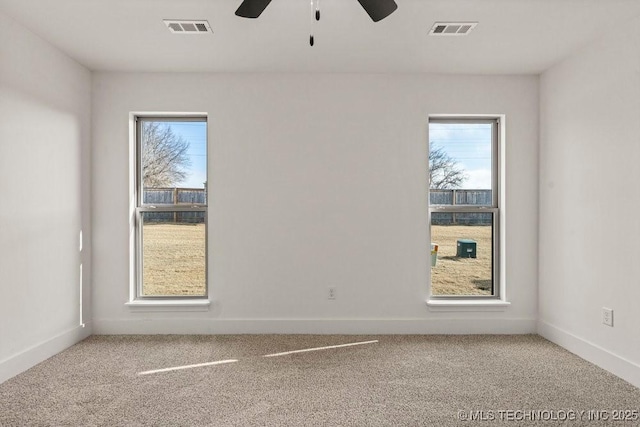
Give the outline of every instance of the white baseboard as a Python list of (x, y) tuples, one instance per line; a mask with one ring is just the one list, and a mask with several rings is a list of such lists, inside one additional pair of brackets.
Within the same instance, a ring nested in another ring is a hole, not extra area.
[(445, 319), (242, 319), (206, 319), (155, 318), (151, 319), (133, 319), (127, 320), (93, 319), (93, 332), (98, 335), (137, 334), (348, 334), (491, 334), (523, 334), (536, 333), (536, 322), (535, 318), (513, 319), (451, 318)]
[(75, 344), (91, 335), (91, 326), (85, 323), (85, 327), (78, 326), (64, 332), (46, 341), (39, 343), (16, 354), (4, 360), (0, 361), (0, 383), (5, 381), (29, 369), (39, 363), (49, 358)]
[(637, 387), (640, 387), (640, 365), (626, 359), (613, 353), (606, 349), (548, 323), (543, 321), (539, 321), (537, 331), (539, 335), (577, 355), (582, 358), (610, 372)]

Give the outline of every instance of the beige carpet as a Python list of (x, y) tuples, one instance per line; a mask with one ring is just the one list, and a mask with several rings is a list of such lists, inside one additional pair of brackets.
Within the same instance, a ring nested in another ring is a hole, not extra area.
[[(615, 421), (602, 415), (618, 410), (640, 410), (640, 390), (538, 336), (374, 336), (239, 335), (235, 336), (93, 336), (16, 377), (0, 385), (0, 426), (143, 426), (438, 426), (461, 425), (613, 425), (617, 426), (640, 425), (640, 421)], [(379, 342), (269, 357), (263, 355), (311, 348), (371, 341)], [(238, 361), (139, 375), (144, 372), (228, 360)], [(575, 421), (563, 423), (558, 420), (572, 416), (578, 417)], [(533, 423), (530, 418), (536, 416), (550, 421)], [(478, 417), (486, 421), (464, 421), (467, 416)]]

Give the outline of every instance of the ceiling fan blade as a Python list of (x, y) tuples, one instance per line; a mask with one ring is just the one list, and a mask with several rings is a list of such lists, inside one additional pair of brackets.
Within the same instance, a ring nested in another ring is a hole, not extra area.
[(269, 4), (272, 0), (244, 0), (235, 13), (238, 16), (246, 18), (258, 18), (265, 9)]
[(385, 18), (396, 10), (398, 6), (397, 5), (394, 0), (358, 0), (359, 2), (374, 22), (377, 22)]

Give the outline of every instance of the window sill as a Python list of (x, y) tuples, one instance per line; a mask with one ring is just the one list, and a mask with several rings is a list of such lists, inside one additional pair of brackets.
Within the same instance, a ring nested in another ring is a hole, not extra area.
[(152, 311), (162, 311), (166, 312), (171, 311), (175, 312), (194, 311), (208, 311), (211, 304), (210, 300), (206, 299), (178, 300), (174, 299), (169, 299), (165, 300), (135, 300), (125, 303), (125, 306), (129, 307), (132, 311), (143, 311), (147, 312)]
[(485, 299), (480, 300), (464, 299), (430, 299), (426, 301), (427, 306), (430, 311), (451, 312), (478, 311), (486, 312), (489, 311), (505, 311), (511, 304), (510, 302), (494, 299), (487, 300)]

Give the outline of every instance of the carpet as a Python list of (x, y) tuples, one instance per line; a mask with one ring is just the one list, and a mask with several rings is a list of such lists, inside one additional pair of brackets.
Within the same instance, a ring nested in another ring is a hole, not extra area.
[(92, 336), (0, 385), (0, 426), (416, 426), (497, 425), (640, 425), (640, 421), (629, 412), (625, 419), (614, 420), (614, 411), (640, 411), (640, 390), (628, 383), (536, 335), (475, 335), (471, 336), (411, 335), (354, 336), (350, 335), (263, 335), (203, 336), (153, 335), (149, 336)]

